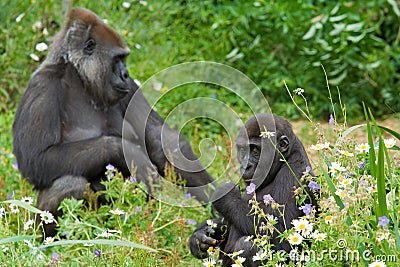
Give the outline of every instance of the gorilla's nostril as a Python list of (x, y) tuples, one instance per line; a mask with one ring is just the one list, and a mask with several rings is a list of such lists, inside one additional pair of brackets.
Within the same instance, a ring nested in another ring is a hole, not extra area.
[(122, 80), (126, 80), (130, 77), (129, 76), (127, 71), (123, 71), (121, 74), (121, 78)]

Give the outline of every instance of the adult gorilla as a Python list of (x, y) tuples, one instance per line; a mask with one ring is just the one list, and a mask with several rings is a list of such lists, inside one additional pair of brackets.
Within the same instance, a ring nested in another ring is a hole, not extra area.
[[(208, 183), (213, 180), (202, 167), (187, 142), (167, 126), (159, 115), (152, 110), (142, 93), (129, 75), (125, 63), (130, 51), (116, 32), (89, 10), (79, 8), (73, 10), (65, 28), (55, 37), (47, 58), (33, 75), (17, 109), (13, 129), (14, 152), (21, 172), (38, 191), (37, 208), (59, 215), (57, 208), (62, 200), (69, 197), (82, 198), (88, 181), (93, 191), (105, 190), (100, 181), (104, 178), (105, 166), (111, 164), (118, 168), (124, 175), (129, 176), (129, 169), (124, 157), (123, 146), (130, 165), (133, 161), (136, 168), (136, 178), (149, 184), (163, 174), (168, 160), (164, 153), (179, 151), (197, 167), (195, 172), (175, 168), (176, 173), (185, 180), (188, 187), (193, 187), (192, 194), (202, 201), (207, 201), (205, 192), (194, 188)], [(171, 151), (163, 151), (161, 140), (161, 131), (165, 140), (179, 140)], [(135, 95), (132, 105), (139, 110), (130, 113), (125, 122), (124, 117), (128, 104)], [(55, 224), (46, 226), (46, 235), (55, 235)], [(122, 137), (122, 128), (123, 122), (129, 125), (123, 129), (131, 129)]]
[[(265, 213), (277, 217), (277, 222), (274, 226), (277, 230), (272, 234), (271, 242), (275, 251), (284, 250), (288, 252), (292, 249), (290, 245), (285, 239), (281, 242), (278, 234), (291, 227), (291, 221), (304, 215), (297, 205), (294, 195), (294, 190), (300, 186), (299, 182), (303, 173), (310, 164), (302, 143), (294, 133), (288, 121), (278, 116), (270, 114), (259, 114), (248, 120), (236, 139), (241, 176), (247, 185), (252, 182), (258, 185), (255, 191), (257, 201)], [(231, 183), (226, 183), (217, 188), (213, 197), (213, 205), (222, 217), (211, 220), (215, 227), (210, 227), (211, 221), (203, 222), (195, 231), (189, 241), (192, 254), (198, 258), (207, 258), (207, 251), (210, 247), (219, 246), (222, 251), (223, 266), (230, 266), (234, 264), (228, 254), (236, 251), (245, 250), (240, 256), (246, 258), (242, 266), (258, 266), (259, 262), (253, 262), (252, 258), (258, 250), (251, 242), (245, 240), (249, 236), (255, 236), (257, 228), (257, 234), (266, 234), (259, 226), (267, 222), (261, 217), (257, 227), (253, 224), (259, 221), (252, 215), (250, 201), (252, 194), (241, 195), (238, 187)], [(269, 194), (277, 204), (284, 205), (284, 218), (280, 212), (264, 201), (263, 197)], [(308, 201), (315, 205), (315, 199), (312, 192), (307, 189)], [(267, 130), (272, 131), (277, 130), (271, 134), (270, 139), (266, 138)], [(263, 131), (265, 139), (261, 136)], [(283, 156), (287, 162), (282, 161)], [(271, 140), (276, 146), (272, 145)]]

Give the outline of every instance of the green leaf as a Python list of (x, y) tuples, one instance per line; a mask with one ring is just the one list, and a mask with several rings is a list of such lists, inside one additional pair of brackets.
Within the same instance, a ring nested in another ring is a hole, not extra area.
[(13, 204), (23, 208), (34, 213), (42, 213), (43, 211), (36, 208), (32, 206), (25, 202), (18, 200), (8, 200), (1, 203), (4, 203)]
[(367, 129), (368, 143), (370, 147), (369, 152), (369, 158), (371, 175), (375, 177), (376, 175), (376, 162), (375, 164), (376, 157), (374, 147), (373, 136), (372, 129), (370, 124), (368, 115), (366, 109), (365, 105), (363, 102), (363, 107), (366, 121)]
[(360, 41), (365, 37), (366, 33), (367, 32), (363, 32), (363, 33), (357, 36), (348, 36), (347, 39), (348, 40), (352, 42), (357, 43)]
[[(337, 191), (329, 175), (321, 164), (320, 163), (320, 168), (323, 174), (323, 176), (328, 186), (329, 190), (331, 193), (340, 209), (341, 211), (344, 207), (344, 205), (342, 201), (338, 195), (336, 195), (336, 191)], [(325, 161), (325, 165), (326, 163), (329, 168), (330, 164), (328, 161), (327, 161)]]
[(7, 238), (4, 238), (0, 240), (0, 245), (3, 244), (11, 243), (15, 242), (19, 242), (20, 241), (34, 239), (39, 237), (41, 236), (31, 235), (24, 235), (22, 236), (15, 236)]
[(387, 0), (390, 5), (392, 6), (394, 14), (395, 13), (399, 18), (400, 16), (400, 12), (398, 4), (396, 0)]
[(379, 140), (378, 145), (379, 143), (378, 150), (378, 160), (375, 178), (376, 178), (377, 182), (378, 198), (378, 204), (377, 217), (386, 216), (387, 218), (388, 214), (387, 211), (386, 196), (385, 173), (385, 160), (384, 151), (386, 148), (382, 137), (375, 119), (370, 109), (368, 109), (370, 118), (372, 120), (376, 130), (377, 130)]
[(347, 72), (348, 74), (347, 70), (346, 70), (342, 72), (342, 74), (335, 78), (331, 79), (329, 79), (329, 83), (333, 85), (339, 85), (342, 81), (344, 79), (347, 77)]
[(312, 25), (308, 31), (302, 38), (302, 40), (306, 40), (310, 39), (314, 36), (316, 32), (316, 28), (315, 25)]
[(347, 25), (345, 29), (347, 31), (353, 31), (357, 32), (361, 30), (364, 24), (364, 22), (357, 22), (359, 23), (349, 24)]
[(345, 29), (346, 25), (345, 23), (340, 23), (338, 24), (333, 24), (334, 28), (334, 29), (328, 34), (332, 36), (340, 34), (344, 29)]
[(329, 21), (332, 22), (337, 22), (342, 20), (346, 18), (347, 18), (347, 14), (343, 14), (343, 15), (334, 16), (329, 18)]
[(384, 130), (385, 131), (389, 133), (395, 137), (399, 140), (400, 140), (400, 133), (397, 132), (393, 130), (383, 126), (378, 126), (379, 128)]

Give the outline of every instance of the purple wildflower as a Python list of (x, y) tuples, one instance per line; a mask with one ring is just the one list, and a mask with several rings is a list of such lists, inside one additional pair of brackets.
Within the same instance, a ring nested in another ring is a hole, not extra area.
[(12, 199), (14, 197), (15, 191), (14, 189), (10, 194), (9, 193), (7, 197), (9, 198), (7, 199)]
[(193, 219), (189, 219), (185, 222), (189, 225), (196, 225), (197, 223), (197, 221)]
[(137, 213), (141, 212), (141, 208), (138, 206), (136, 206), (135, 211)]
[(246, 187), (246, 193), (249, 194), (249, 195), (254, 193), (256, 189), (256, 185), (254, 183), (250, 183), (250, 185)]
[(318, 191), (320, 190), (320, 186), (317, 182), (313, 181), (310, 181), (310, 184), (309, 182), (308, 186), (310, 189), (310, 190), (314, 191)]
[(52, 254), (52, 263), (58, 263), (56, 262), (60, 261), (60, 255), (58, 253), (54, 252)]
[(18, 162), (16, 161), (14, 161), (13, 166), (14, 169), (17, 170), (18, 170)]
[(266, 206), (267, 205), (268, 205), (274, 201), (273, 197), (269, 194), (263, 196), (263, 200)]
[(310, 166), (306, 166), (306, 168), (305, 172), (308, 173), (311, 171), (311, 167)]
[(190, 199), (192, 197), (191, 194), (192, 193), (187, 193), (186, 196), (187, 199)]
[(329, 123), (330, 126), (332, 127), (335, 123), (335, 122), (334, 118), (332, 114), (330, 114)]
[(217, 99), (217, 94), (213, 93), (212, 96), (213, 99)]
[(137, 180), (132, 176), (130, 176), (130, 181), (133, 183), (137, 183)]
[(305, 205), (300, 207), (299, 209), (303, 211), (306, 216), (310, 215), (310, 214), (312, 211), (312, 205), (310, 204), (305, 204)]
[(95, 256), (99, 258), (100, 258), (101, 254), (101, 251), (99, 249), (95, 249), (94, 252)]
[(106, 166), (106, 170), (110, 171), (114, 171), (115, 169), (115, 167), (113, 165), (109, 164)]
[(378, 225), (381, 226), (385, 227), (389, 224), (390, 220), (385, 216), (382, 216), (378, 218)]
[(365, 161), (362, 161), (360, 164), (359, 168), (362, 169), (365, 167)]

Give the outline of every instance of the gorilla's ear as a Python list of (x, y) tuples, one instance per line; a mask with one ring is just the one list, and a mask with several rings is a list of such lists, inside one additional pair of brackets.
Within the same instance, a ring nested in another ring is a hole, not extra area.
[(283, 153), (287, 151), (289, 147), (289, 140), (287, 136), (286, 135), (282, 135), (279, 139), (278, 147), (280, 152)]

